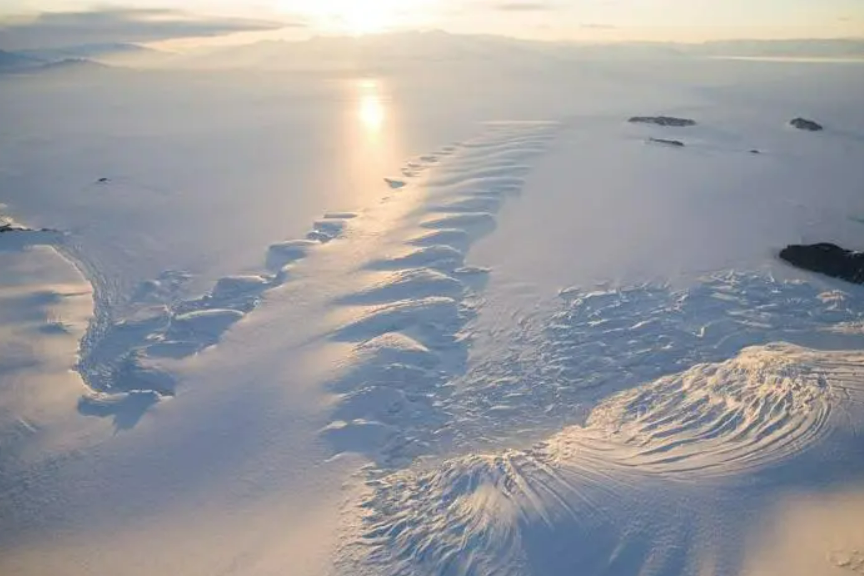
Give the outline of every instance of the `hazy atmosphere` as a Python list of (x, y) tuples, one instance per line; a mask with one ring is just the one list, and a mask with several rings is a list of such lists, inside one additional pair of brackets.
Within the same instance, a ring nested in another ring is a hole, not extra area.
[(864, 44), (864, 4), (856, 0), (682, 1), (311, 0), (90, 2), (8, 0), (0, 4), (0, 575), (247, 576), (853, 576), (864, 571)]
[(491, 34), (554, 41), (673, 41), (694, 42), (725, 39), (777, 39), (861, 37), (864, 33), (864, 4), (857, 0), (761, 0), (757, 3), (743, 0), (582, 0), (533, 0), (525, 2), (501, 0), (376, 0), (368, 3), (351, 0), (258, 0), (251, 2), (220, 0), (142, 0), (113, 4), (68, 0), (6, 0), (0, 10), (6, 24), (0, 30), (0, 45), (10, 48), (62, 41), (70, 43), (120, 41), (162, 41), (199, 36), (219, 36), (230, 33), (252, 33), (277, 38), (301, 38), (313, 35), (358, 34), (417, 29), (436, 29), (454, 33)]

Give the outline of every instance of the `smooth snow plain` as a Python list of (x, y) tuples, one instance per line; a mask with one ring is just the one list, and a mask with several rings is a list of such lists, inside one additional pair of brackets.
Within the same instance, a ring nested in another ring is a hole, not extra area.
[[(775, 256), (786, 243), (828, 241), (864, 248), (863, 78), (852, 65), (686, 60), (566, 63), (531, 72), (498, 66), (449, 74), (409, 70), (377, 77), (341, 78), (237, 72), (105, 71), (0, 78), (0, 186), (4, 216), (59, 232), (0, 233), (0, 318), (0, 572), (12, 574), (657, 575), (855, 574), (864, 571), (864, 445), (864, 288), (788, 269)], [(627, 117), (651, 114), (680, 115), (698, 122), (685, 128), (627, 124)], [(798, 132), (786, 124), (801, 114), (827, 126), (820, 134)], [(684, 148), (655, 145), (650, 138), (681, 140)]]

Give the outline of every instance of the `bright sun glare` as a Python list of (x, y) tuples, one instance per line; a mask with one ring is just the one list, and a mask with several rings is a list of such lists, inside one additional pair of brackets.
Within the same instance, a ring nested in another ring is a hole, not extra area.
[(410, 7), (415, 7), (424, 0), (281, 0), (282, 7), (287, 11), (295, 10), (301, 12), (315, 20), (323, 28), (336, 32), (359, 35), (377, 33), (400, 24), (400, 12)]
[(358, 85), (360, 92), (360, 97), (359, 118), (370, 138), (374, 138), (381, 130), (385, 117), (385, 111), (380, 92), (380, 87), (377, 81), (371, 80), (363, 80)]

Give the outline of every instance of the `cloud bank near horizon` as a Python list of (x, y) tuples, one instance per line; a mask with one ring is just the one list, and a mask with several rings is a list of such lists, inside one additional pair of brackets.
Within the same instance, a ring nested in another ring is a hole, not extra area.
[(215, 37), (242, 32), (265, 32), (288, 28), (303, 28), (307, 25), (302, 19), (261, 19), (199, 15), (176, 9), (148, 8), (112, 9), (90, 11), (41, 13), (34, 16), (9, 18), (0, 21), (0, 49), (17, 50), (52, 48), (81, 44), (126, 43), (144, 43), (165, 41), (184, 38), (202, 38)]

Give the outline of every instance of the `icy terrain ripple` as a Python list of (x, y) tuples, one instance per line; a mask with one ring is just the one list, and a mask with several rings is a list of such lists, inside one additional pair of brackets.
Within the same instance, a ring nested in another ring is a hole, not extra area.
[[(526, 450), (506, 450), (490, 454), (471, 454), (370, 478), (354, 521), (355, 537), (343, 548), (339, 565), (352, 573), (387, 574), (574, 574), (661, 575), (695, 573), (707, 557), (719, 563), (714, 573), (736, 573), (735, 557), (724, 557), (720, 550), (740, 535), (733, 526), (764, 503), (766, 492), (807, 483), (807, 475), (787, 472), (790, 466), (805, 471), (848, 467), (846, 455), (857, 453), (855, 438), (843, 433), (850, 412), (860, 419), (864, 388), (864, 352), (818, 352), (785, 344), (749, 348), (728, 362), (697, 365), (680, 374), (664, 377), (599, 403), (584, 426), (571, 426)], [(831, 449), (814, 460), (812, 446), (831, 441)]]

